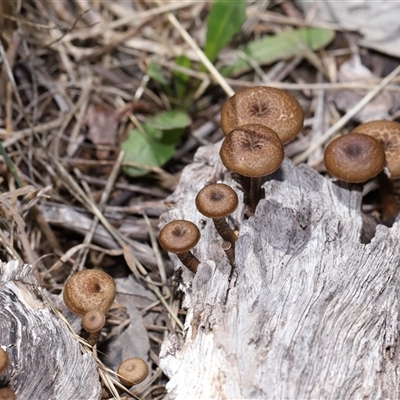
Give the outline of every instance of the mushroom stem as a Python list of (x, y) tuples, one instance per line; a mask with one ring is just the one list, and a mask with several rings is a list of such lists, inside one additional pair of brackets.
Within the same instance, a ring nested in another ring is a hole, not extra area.
[(216, 229), (218, 233), (224, 240), (229, 242), (233, 245), (238, 238), (237, 236), (231, 228), (225, 218), (214, 218), (213, 221)]
[(189, 251), (182, 253), (178, 253), (176, 254), (179, 259), (182, 263), (184, 265), (192, 272), (195, 274), (197, 271), (198, 266), (201, 262)]
[(382, 206), (381, 218), (383, 223), (388, 226), (392, 226), (395, 219), (399, 213), (399, 209), (397, 205), (392, 182), (385, 173), (381, 172), (378, 176), (378, 180)]
[(222, 244), (222, 248), (225, 252), (229, 260), (232, 267), (235, 267), (235, 253), (234, 244), (228, 241), (224, 241)]
[(82, 329), (80, 336), (87, 341), (89, 345), (93, 346), (97, 343), (99, 339), (101, 334), (101, 330), (94, 332), (87, 332), (86, 330)]
[(261, 177), (253, 177), (251, 178), (250, 179), (250, 187), (248, 195), (248, 203), (251, 207), (251, 211), (254, 213), (259, 202), (261, 195)]

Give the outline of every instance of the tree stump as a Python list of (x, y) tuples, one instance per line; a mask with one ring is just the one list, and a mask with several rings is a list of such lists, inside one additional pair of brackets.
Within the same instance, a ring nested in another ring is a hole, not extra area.
[[(212, 221), (202, 216), (195, 208), (195, 196), (204, 185), (219, 181), (232, 185), (240, 197), (241, 191), (219, 160), (218, 145), (199, 148), (193, 164), (185, 169), (175, 193), (167, 200), (171, 211), (163, 215), (162, 224), (178, 218), (188, 219), (199, 226), (202, 237), (194, 252), (201, 262), (196, 276), (183, 267), (181, 288), (185, 293), (184, 307), (188, 309), (183, 344), (173, 335), (165, 340), (161, 353), (161, 367), (170, 379), (167, 387), (170, 399), (194, 399), (198, 398), (243, 399), (307, 399), (400, 398), (400, 381), (398, 337), (399, 327), (400, 230), (397, 221), (391, 229), (377, 224), (374, 236), (368, 244), (361, 242), (363, 223), (360, 192), (325, 178), (305, 165), (295, 166), (287, 158), (276, 173), (267, 178), (263, 186), (265, 195), (258, 205), (255, 215), (245, 220), (243, 216), (243, 202), (230, 221), (240, 232), (236, 247), (236, 268), (234, 272), (221, 248), (222, 241), (216, 233)], [(174, 266), (182, 266), (177, 258), (171, 255)]]
[(20, 264), (17, 260), (6, 263), (0, 263), (0, 345), (7, 353), (10, 359), (10, 365), (4, 374), (0, 376), (0, 387), (7, 386), (15, 391), (17, 399), (42, 400), (46, 399), (79, 400), (93, 400), (101, 398), (101, 389), (97, 365), (91, 353), (83, 353), (80, 343), (74, 339), (66, 324), (55, 316), (50, 307), (46, 295), (37, 282), (32, 273), (32, 265)]

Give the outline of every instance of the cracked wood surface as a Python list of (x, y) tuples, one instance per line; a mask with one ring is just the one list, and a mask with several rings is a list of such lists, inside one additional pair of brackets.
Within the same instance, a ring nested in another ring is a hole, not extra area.
[[(361, 196), (359, 191), (351, 190), (325, 178), (305, 165), (295, 167), (287, 158), (279, 170), (264, 183), (265, 197), (259, 204), (254, 217), (243, 219), (242, 192), (218, 159), (219, 144), (198, 149), (193, 165), (187, 167), (174, 194), (168, 198), (169, 212), (163, 215), (161, 225), (173, 219), (184, 218), (196, 223), (203, 236), (193, 252), (202, 261), (196, 276), (184, 268), (180, 287), (185, 293), (184, 307), (188, 309), (183, 344), (172, 335), (165, 340), (161, 353), (161, 367), (170, 378), (167, 388), (171, 399), (220, 398), (260, 398), (277, 399), (290, 398), (307, 399), (400, 398), (399, 357), (398, 340), (400, 257), (400, 231), (398, 222), (391, 229), (378, 224), (374, 238), (367, 244), (361, 243), (362, 218), (360, 211)], [(218, 238), (211, 220), (204, 217), (195, 209), (194, 200), (198, 191), (206, 184), (219, 181), (232, 185), (239, 195), (241, 204), (229, 222), (241, 231), (236, 246), (236, 270), (229, 284), (231, 268), (221, 248), (222, 239)], [(175, 255), (170, 256), (176, 267), (181, 265)]]
[(6, 386), (11, 388), (15, 391), (17, 399), (42, 400), (46, 399), (79, 400), (93, 400), (101, 398), (101, 388), (96, 363), (91, 353), (83, 354), (80, 343), (73, 338), (65, 323), (56, 317), (49, 307), (43, 291), (39, 286), (32, 273), (32, 266), (25, 264), (21, 264), (17, 261), (11, 261), (7, 263), (0, 263), (0, 346), (9, 353), (10, 365), (4, 374), (0, 376), (0, 387)]

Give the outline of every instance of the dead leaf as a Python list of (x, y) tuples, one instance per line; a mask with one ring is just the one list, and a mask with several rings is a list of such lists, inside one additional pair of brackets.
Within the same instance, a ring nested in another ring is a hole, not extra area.
[(90, 104), (87, 110), (85, 118), (85, 122), (88, 127), (88, 136), (89, 138), (97, 148), (96, 152), (97, 158), (101, 160), (109, 158), (110, 148), (116, 146), (117, 140), (118, 122), (115, 110), (105, 105)]
[[(353, 118), (362, 123), (374, 120), (387, 119), (393, 112), (397, 111), (400, 106), (399, 100), (391, 92), (385, 91), (379, 94), (371, 101), (358, 113)], [(359, 55), (354, 55), (350, 60), (342, 64), (338, 74), (338, 80), (341, 82), (353, 82), (362, 80), (377, 79), (378, 77), (362, 64)], [(349, 110), (363, 98), (366, 94), (368, 90), (355, 90), (344, 90), (332, 92), (331, 98), (334, 102), (337, 108), (345, 112)]]

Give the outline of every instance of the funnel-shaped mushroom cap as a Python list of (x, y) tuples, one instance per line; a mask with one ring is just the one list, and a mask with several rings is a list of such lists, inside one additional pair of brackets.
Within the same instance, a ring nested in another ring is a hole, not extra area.
[(361, 183), (373, 178), (384, 168), (386, 162), (384, 149), (376, 138), (360, 133), (352, 133), (334, 139), (327, 147), (324, 154), (324, 160), (326, 168), (329, 173), (337, 178), (347, 182), (357, 183)]
[(107, 313), (111, 306), (114, 300), (116, 291), (116, 285), (114, 279), (109, 275), (103, 271), (91, 269), (80, 271), (71, 276), (64, 286), (63, 296), (66, 306), (74, 313), (82, 317), (88, 312), (92, 310), (100, 310), (104, 313)]
[(159, 241), (161, 246), (167, 251), (176, 254), (184, 253), (191, 250), (198, 242), (200, 238), (200, 234), (199, 230), (195, 224), (189, 221), (185, 220), (175, 220), (165, 225), (161, 230), (159, 236)]
[(222, 161), (226, 168), (232, 171), (248, 177), (261, 177), (272, 173), (278, 169), (282, 163), (284, 158), (284, 151), (282, 143), (276, 133), (271, 129), (265, 126), (256, 124), (248, 124), (233, 130), (229, 135), (225, 137), (220, 150), (220, 156)]
[(374, 137), (381, 143), (384, 149), (386, 157), (386, 165), (390, 179), (396, 179), (400, 178), (400, 123), (394, 121), (376, 120), (378, 121), (373, 121), (362, 124), (355, 128), (351, 133), (363, 133)]
[(244, 89), (227, 100), (221, 111), (221, 128), (226, 136), (233, 130), (241, 125), (250, 124), (259, 124), (267, 126), (276, 132), (283, 144), (290, 142), (300, 131), (303, 125), (304, 117), (303, 111), (296, 98), (288, 93), (278, 89), (269, 87), (256, 87)]
[(196, 197), (196, 206), (199, 212), (207, 217), (216, 219), (219, 218), (223, 218), (229, 215), (235, 211), (238, 205), (238, 197), (235, 191), (228, 185), (220, 183), (217, 183), (208, 185), (199, 191)]

